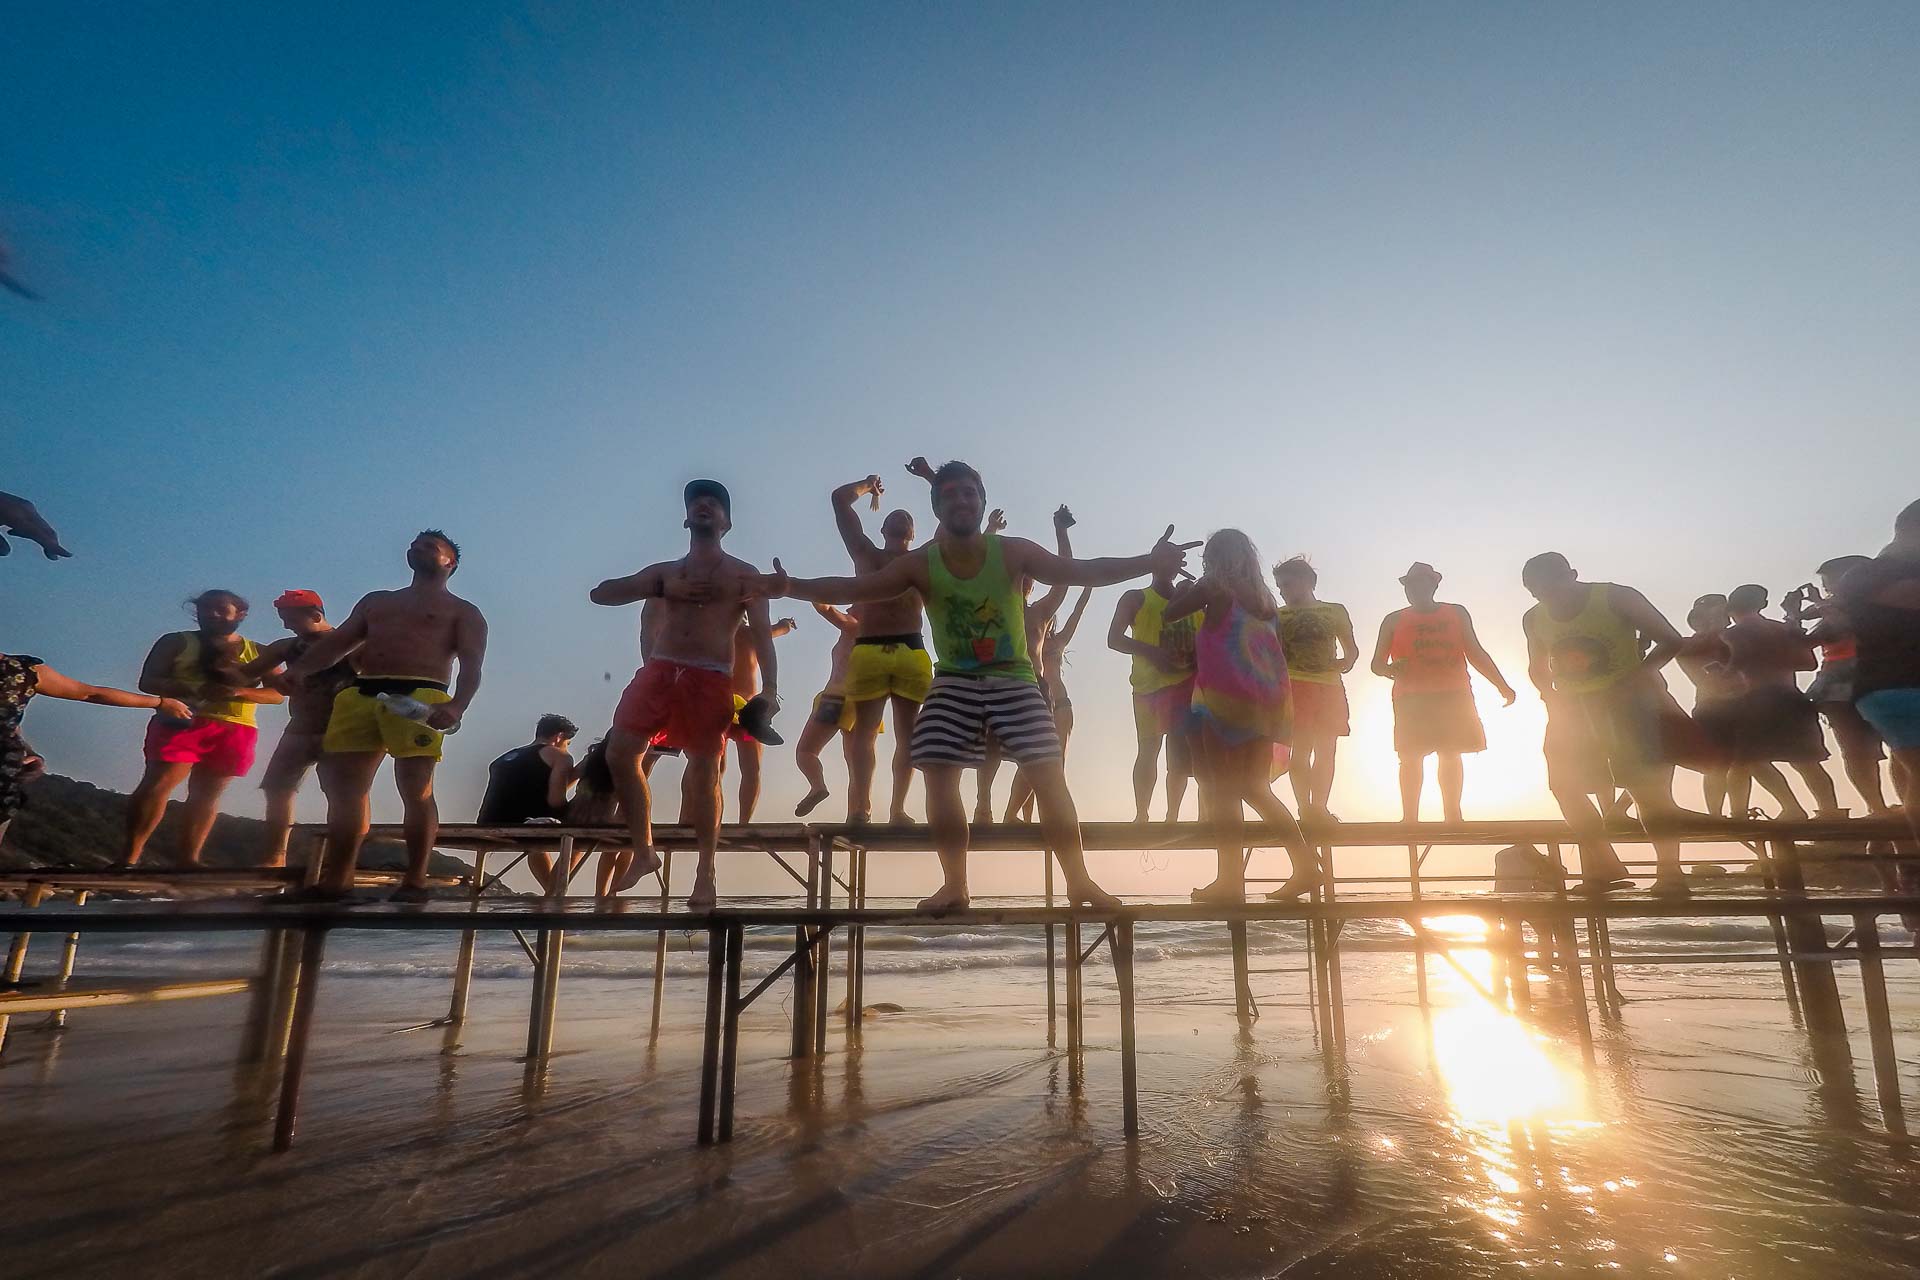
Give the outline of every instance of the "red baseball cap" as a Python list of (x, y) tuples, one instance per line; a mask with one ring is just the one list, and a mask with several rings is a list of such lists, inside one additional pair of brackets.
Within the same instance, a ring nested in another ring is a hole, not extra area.
[(320, 595), (312, 590), (300, 589), (289, 589), (281, 594), (274, 602), (274, 608), (310, 608), (318, 610), (324, 609)]

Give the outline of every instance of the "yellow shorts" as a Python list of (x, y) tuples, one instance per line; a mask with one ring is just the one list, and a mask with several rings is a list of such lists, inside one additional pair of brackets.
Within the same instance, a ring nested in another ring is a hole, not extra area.
[(845, 675), (845, 695), (849, 703), (864, 702), (887, 696), (900, 696), (918, 704), (926, 699), (933, 680), (933, 663), (927, 651), (902, 643), (877, 644), (856, 643), (849, 657)]
[[(384, 752), (396, 758), (419, 758), (442, 759), (443, 734), (425, 724), (392, 713), (376, 701), (375, 697), (350, 686), (336, 695), (323, 741), (323, 751), (330, 754)], [(449, 692), (428, 687), (418, 687), (409, 696), (425, 704), (441, 704), (451, 701)]]

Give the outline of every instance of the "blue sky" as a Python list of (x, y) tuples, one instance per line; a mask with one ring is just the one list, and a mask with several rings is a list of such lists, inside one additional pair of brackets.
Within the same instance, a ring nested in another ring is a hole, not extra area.
[[(710, 472), (734, 488), (738, 554), (816, 573), (844, 566), (825, 503), (830, 486), (878, 469), (927, 517), (900, 464), (915, 453), (974, 461), (1019, 531), (1043, 535), (1053, 505), (1071, 503), (1087, 553), (1143, 551), (1161, 528), (1245, 527), (1270, 559), (1306, 551), (1369, 638), (1410, 560), (1435, 562), (1513, 681), (1522, 679), (1520, 561), (1560, 548), (1589, 576), (1638, 584), (1677, 620), (1695, 594), (1750, 580), (1787, 588), (1832, 554), (1876, 549), (1916, 487), (1920, 226), (1920, 12), (1907, 5), (1469, 6), (504, 6), (48, 7), (12, 12), (0, 58), (0, 231), (42, 303), (0, 295), (0, 429), (11, 444), (0, 486), (37, 499), (79, 555), (57, 566), (18, 552), (0, 567), (0, 650), (37, 653), (80, 678), (130, 684), (152, 639), (186, 624), (179, 601), (216, 584), (252, 596), (257, 639), (277, 632), (267, 601), (287, 585), (320, 589), (339, 617), (362, 591), (401, 583), (409, 535), (442, 524), (467, 550), (457, 586), (493, 619), (487, 684), (441, 775), (447, 816), (471, 814), (486, 761), (552, 708), (599, 730), (635, 660), (635, 615), (587, 604), (593, 582), (677, 551), (680, 482)], [(1098, 593), (1069, 670), (1081, 722), (1069, 769), (1089, 816), (1126, 815), (1130, 726), (1123, 662), (1100, 643), (1118, 589)], [(56, 769), (124, 789), (138, 776), (139, 717), (40, 704), (27, 727)], [(1469, 765), (1469, 812), (1548, 813), (1535, 701), (1505, 712), (1483, 697), (1493, 749)], [(1385, 688), (1361, 671), (1335, 811), (1390, 813), (1394, 771)], [(781, 645), (792, 712), (824, 678), (828, 630), (811, 624)], [(1180, 890), (1186, 873), (1120, 857), (1106, 871), (1121, 888)], [(765, 812), (782, 813), (800, 790), (788, 757), (774, 753)]]

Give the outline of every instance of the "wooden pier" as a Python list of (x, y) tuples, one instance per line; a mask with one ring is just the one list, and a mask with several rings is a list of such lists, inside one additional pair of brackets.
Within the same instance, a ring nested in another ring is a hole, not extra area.
[[(1887, 914), (1920, 912), (1920, 900), (1875, 892), (1812, 893), (1804, 883), (1805, 863), (1893, 856), (1832, 848), (1837, 843), (1879, 850), (1908, 833), (1900, 821), (1848, 819), (1792, 822), (1703, 820), (1660, 833), (1693, 845), (1722, 842), (1743, 848), (1756, 881), (1733, 892), (1665, 902), (1634, 893), (1589, 898), (1558, 888), (1520, 894), (1459, 891), (1493, 880), (1492, 875), (1428, 875), (1425, 859), (1435, 847), (1540, 843), (1557, 864), (1576, 836), (1564, 823), (1345, 824), (1308, 829), (1327, 874), (1307, 902), (1141, 905), (1103, 913), (1054, 905), (1051, 869), (1034, 826), (975, 827), (974, 848), (982, 857), (1024, 853), (1046, 859), (1047, 905), (931, 914), (867, 906), (869, 857), (928, 852), (926, 828), (786, 824), (727, 830), (722, 848), (729, 862), (750, 854), (774, 858), (797, 884), (793, 906), (722, 909), (698, 915), (672, 909), (671, 856), (693, 846), (685, 828), (660, 827), (659, 892), (601, 911), (589, 900), (500, 895), (500, 877), (534, 848), (555, 852), (563, 869), (585, 845), (623, 844), (623, 829), (551, 827), (444, 827), (439, 846), (474, 852), (473, 868), (450, 897), (425, 907), (292, 905), (272, 896), (303, 881), (304, 871), (32, 871), (0, 875), (0, 892), (19, 896), (20, 906), (0, 910), (0, 929), (15, 933), (5, 974), (17, 984), (32, 932), (67, 932), (60, 976), (49, 988), (0, 991), (0, 1035), (7, 1015), (245, 992), (252, 998), (240, 1058), (280, 1071), (274, 1149), (291, 1145), (329, 935), (346, 929), (459, 934), (448, 1014), (415, 1027), (460, 1026), (467, 1014), (476, 941), (482, 932), (512, 932), (533, 964), (526, 1055), (543, 1063), (554, 1048), (565, 936), (571, 932), (656, 933), (652, 1029), (658, 1035), (668, 932), (707, 933), (707, 995), (696, 1139), (706, 1144), (732, 1138), (741, 1014), (784, 977), (792, 979), (792, 1058), (803, 1061), (827, 1052), (828, 984), (837, 949), (845, 988), (847, 1036), (859, 1037), (865, 997), (864, 930), (967, 926), (1038, 931), (1047, 941), (1048, 1046), (1064, 1013), (1067, 1055), (1077, 1065), (1084, 1050), (1084, 966), (1106, 944), (1117, 988), (1122, 1132), (1138, 1134), (1134, 928), (1161, 922), (1216, 922), (1230, 935), (1236, 1015), (1248, 1024), (1259, 1017), (1250, 984), (1249, 923), (1292, 920), (1305, 924), (1315, 1018), (1333, 1043), (1344, 1042), (1341, 932), (1352, 920), (1397, 921), (1405, 930), (1423, 1005), (1429, 956), (1460, 967), (1452, 952), (1462, 947), (1429, 928), (1435, 917), (1476, 916), (1484, 922), (1491, 977), (1481, 996), (1533, 1018), (1530, 972), (1554, 974), (1590, 1067), (1594, 1058), (1591, 1006), (1606, 1018), (1619, 1013), (1618, 967), (1633, 965), (1759, 963), (1779, 966), (1787, 1008), (1814, 1033), (1844, 1029), (1835, 965), (1858, 964), (1883, 1115), (1890, 1131), (1905, 1134), (1883, 965), (1891, 958), (1920, 958), (1917, 948), (1884, 945), (1877, 924)], [(69, 985), (81, 932), (259, 932), (265, 939), (258, 973), (226, 979), (89, 989)], [(1610, 921), (1673, 917), (1767, 919), (1773, 948), (1734, 954), (1614, 952)], [(1085, 824), (1088, 850), (1212, 849), (1211, 831), (1198, 824)], [(771, 972), (751, 978), (743, 970), (747, 929), (793, 931), (793, 944)], [(1335, 857), (1366, 848), (1406, 849), (1405, 876), (1339, 876)], [(184, 898), (170, 903), (99, 902), (107, 889)], [(1251, 852), (1277, 846), (1274, 833), (1252, 824), (1242, 831)], [(1606, 837), (1619, 844), (1646, 843), (1642, 827), (1616, 823)], [(489, 876), (486, 862), (500, 853), (508, 866)]]

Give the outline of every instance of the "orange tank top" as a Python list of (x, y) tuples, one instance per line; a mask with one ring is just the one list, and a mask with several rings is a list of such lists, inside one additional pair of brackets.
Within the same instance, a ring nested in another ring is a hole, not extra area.
[(1464, 644), (1465, 636), (1460, 610), (1454, 605), (1442, 604), (1427, 613), (1411, 607), (1400, 610), (1389, 642), (1388, 657), (1398, 673), (1393, 683), (1393, 694), (1446, 692), (1471, 688)]

